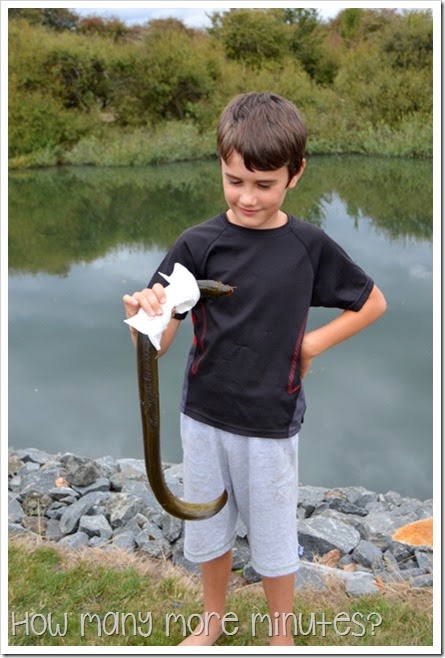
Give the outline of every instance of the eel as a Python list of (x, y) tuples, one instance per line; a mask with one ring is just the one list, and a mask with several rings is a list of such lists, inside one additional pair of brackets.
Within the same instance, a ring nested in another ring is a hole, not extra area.
[[(137, 343), (137, 359), (138, 379), (145, 465), (149, 483), (156, 498), (165, 511), (178, 518), (186, 520), (200, 520), (209, 518), (219, 512), (227, 501), (227, 493), (226, 489), (216, 500), (204, 503), (193, 503), (184, 501), (174, 496), (166, 484), (163, 472), (161, 456), (160, 439), (160, 418), (158, 357), (156, 349), (145, 334), (138, 332)], [(213, 298), (230, 295), (234, 291), (233, 287), (214, 280), (198, 280), (197, 283), (202, 297), (208, 297)]]

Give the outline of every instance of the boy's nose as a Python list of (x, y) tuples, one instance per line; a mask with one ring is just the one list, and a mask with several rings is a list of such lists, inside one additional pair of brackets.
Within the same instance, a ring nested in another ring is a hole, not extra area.
[(245, 207), (255, 206), (256, 201), (255, 197), (253, 193), (244, 190), (240, 196), (240, 205), (244, 206)]

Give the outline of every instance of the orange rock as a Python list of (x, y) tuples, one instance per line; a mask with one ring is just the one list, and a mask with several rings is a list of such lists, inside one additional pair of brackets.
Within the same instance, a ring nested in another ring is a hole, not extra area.
[(432, 517), (427, 519), (421, 520), (410, 523), (397, 529), (392, 536), (393, 540), (403, 543), (416, 546), (422, 545), (433, 546), (433, 521)]
[(337, 565), (341, 557), (340, 551), (337, 549), (332, 549), (332, 550), (323, 555), (320, 559), (320, 563), (327, 566), (335, 568)]
[(69, 487), (69, 483), (62, 477), (60, 477), (56, 479), (55, 482), (56, 487)]

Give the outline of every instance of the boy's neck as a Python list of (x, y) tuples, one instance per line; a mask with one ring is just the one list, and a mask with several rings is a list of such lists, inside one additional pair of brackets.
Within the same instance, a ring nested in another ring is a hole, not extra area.
[(288, 214), (280, 210), (277, 213), (276, 217), (273, 221), (266, 224), (254, 225), (249, 226), (248, 222), (239, 222), (236, 217), (234, 213), (230, 209), (225, 212), (228, 221), (232, 224), (238, 226), (254, 230), (267, 230), (279, 228), (286, 225), (288, 222)]

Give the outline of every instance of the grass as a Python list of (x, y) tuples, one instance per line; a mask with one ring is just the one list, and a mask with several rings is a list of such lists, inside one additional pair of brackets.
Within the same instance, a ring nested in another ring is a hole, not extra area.
[[(39, 538), (33, 539), (19, 537), (9, 541), (9, 644), (16, 646), (175, 646), (188, 634), (187, 625), (190, 620), (193, 628), (201, 611), (200, 580), (168, 562), (133, 556), (115, 549), (109, 550), (89, 548), (80, 552), (64, 549)], [(329, 593), (305, 592), (296, 594), (293, 622), (296, 646), (346, 646), (350, 647), (395, 646), (432, 646), (432, 592), (404, 585), (383, 588), (380, 594), (355, 599), (347, 597), (339, 587), (331, 586)], [(225, 632), (218, 641), (218, 646), (268, 646), (269, 623), (261, 585), (249, 585), (237, 574), (233, 572), (229, 590)]]
[(71, 148), (65, 149), (60, 146), (44, 149), (9, 159), (9, 169), (18, 169), (32, 167), (43, 167), (56, 165), (131, 166), (139, 166), (205, 159), (215, 156), (216, 151), (215, 140), (213, 132), (201, 133), (192, 123), (171, 121), (163, 124), (154, 129), (146, 128), (126, 128), (114, 127), (110, 129), (105, 126), (103, 130), (96, 134), (91, 134), (83, 137)]
[[(216, 154), (215, 136), (213, 130), (201, 132), (191, 122), (170, 121), (159, 125), (155, 128), (123, 128), (105, 125), (99, 132), (82, 137), (74, 146), (66, 147), (60, 145), (45, 148), (10, 158), (8, 164), (10, 170), (34, 167), (48, 167), (57, 165), (130, 166), (142, 166), (213, 158)], [(359, 154), (392, 157), (432, 158), (433, 131), (431, 122), (421, 122), (415, 118), (408, 117), (395, 129), (384, 124), (376, 126), (365, 125), (353, 131), (345, 127), (309, 137), (308, 149), (309, 155), (341, 154)]]

